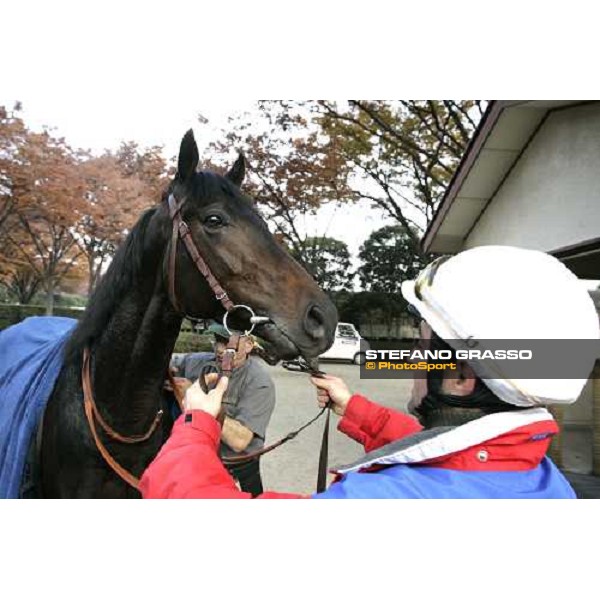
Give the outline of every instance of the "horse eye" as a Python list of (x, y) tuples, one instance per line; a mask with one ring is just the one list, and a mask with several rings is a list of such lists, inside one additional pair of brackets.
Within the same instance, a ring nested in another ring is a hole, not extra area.
[(210, 228), (218, 228), (224, 225), (224, 221), (222, 217), (218, 215), (208, 215), (204, 220), (204, 224)]

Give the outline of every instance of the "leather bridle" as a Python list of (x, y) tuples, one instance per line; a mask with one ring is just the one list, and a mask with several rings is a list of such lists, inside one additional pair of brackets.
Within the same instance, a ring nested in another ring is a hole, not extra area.
[[(169, 299), (177, 312), (186, 315), (177, 299), (175, 289), (176, 260), (178, 239), (182, 240), (191, 259), (225, 309), (223, 325), (231, 335), (223, 357), (221, 370), (223, 375), (230, 376), (233, 369), (233, 361), (240, 347), (241, 338), (250, 334), (256, 324), (270, 322), (270, 317), (257, 316), (248, 305), (235, 305), (219, 282), (202, 256), (193, 239), (190, 228), (180, 215), (185, 199), (178, 203), (171, 192), (167, 199), (169, 214), (173, 224), (170, 241), (167, 278)], [(148, 430), (143, 434), (135, 436), (127, 436), (120, 434), (107, 424), (100, 414), (94, 400), (90, 372), (91, 352), (87, 346), (84, 350), (82, 369), (82, 382), (85, 414), (96, 446), (102, 457), (115, 473), (135, 489), (140, 490), (140, 480), (116, 461), (99, 438), (95, 422), (98, 422), (103, 430), (112, 440), (127, 444), (134, 444), (146, 441), (154, 434), (162, 418), (163, 411), (159, 410)], [(224, 464), (230, 465), (244, 463), (254, 460), (297, 436), (300, 432), (319, 418), (328, 407), (325, 407), (312, 419), (298, 429), (288, 434), (280, 440), (256, 452), (231, 458), (223, 459)], [(329, 409), (320, 453), (317, 492), (323, 491), (325, 487), (329, 422)], [(250, 329), (241, 334), (230, 331), (226, 318), (238, 309), (249, 311)], [(180, 408), (184, 412), (183, 398), (169, 370), (167, 377)], [(310, 369), (304, 369), (319, 377), (323, 373)], [(219, 420), (224, 419), (224, 413)], [(203, 388), (207, 391), (203, 381)]]
[(232, 334), (228, 326), (227, 319), (231, 314), (238, 310), (243, 310), (249, 313), (250, 328), (245, 331), (245, 335), (249, 335), (257, 324), (271, 322), (270, 318), (266, 316), (257, 316), (252, 308), (246, 305), (234, 304), (211, 270), (201, 254), (192, 236), (190, 227), (183, 219), (181, 215), (182, 208), (185, 203), (185, 198), (178, 203), (172, 192), (167, 199), (169, 214), (172, 221), (172, 230), (170, 242), (167, 279), (168, 279), (168, 292), (170, 301), (176, 311), (187, 317), (185, 311), (178, 301), (175, 290), (176, 272), (177, 242), (181, 239), (191, 259), (210, 287), (215, 297), (223, 306), (225, 310), (225, 315), (223, 319), (223, 324), (229, 333)]
[(173, 225), (169, 252), (168, 275), (168, 291), (170, 300), (174, 308), (179, 312), (184, 313), (177, 299), (175, 291), (176, 258), (178, 238), (182, 240), (190, 257), (198, 270), (204, 277), (214, 294), (216, 299), (220, 301), (227, 313), (235, 308), (227, 293), (220, 284), (201, 255), (192, 237), (190, 228), (181, 215), (181, 210), (185, 202), (185, 199), (178, 203), (172, 193), (168, 198), (168, 209)]
[(90, 366), (91, 356), (90, 349), (86, 347), (83, 354), (82, 381), (85, 414), (96, 446), (102, 457), (115, 473), (130, 485), (139, 490), (139, 479), (117, 462), (100, 439), (97, 431), (95, 422), (97, 421), (103, 430), (112, 440), (127, 444), (137, 444), (148, 440), (156, 430), (163, 416), (163, 411), (159, 410), (148, 430), (143, 434), (135, 436), (127, 436), (120, 434), (107, 424), (101, 415), (94, 400), (91, 379)]

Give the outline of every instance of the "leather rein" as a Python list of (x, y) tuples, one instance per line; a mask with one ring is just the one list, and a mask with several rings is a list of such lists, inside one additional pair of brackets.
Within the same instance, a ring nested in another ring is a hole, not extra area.
[(96, 446), (102, 457), (115, 473), (134, 488), (139, 490), (139, 479), (117, 462), (100, 439), (96, 426), (96, 420), (103, 430), (112, 440), (127, 444), (136, 444), (148, 440), (154, 433), (162, 418), (163, 411), (159, 410), (148, 430), (143, 434), (135, 436), (127, 436), (120, 434), (107, 424), (101, 415), (94, 400), (91, 380), (90, 367), (91, 353), (87, 346), (84, 350), (82, 369), (82, 382), (85, 414)]
[[(168, 208), (173, 224), (170, 242), (168, 268), (168, 290), (169, 298), (176, 311), (185, 314), (176, 298), (175, 287), (176, 257), (178, 239), (182, 240), (191, 259), (225, 309), (224, 325), (228, 331), (227, 316), (240, 307), (250, 313), (251, 328), (244, 335), (249, 334), (256, 324), (271, 321), (268, 317), (256, 316), (250, 307), (243, 305), (235, 305), (203, 259), (192, 237), (190, 228), (180, 215), (185, 199), (178, 203), (172, 193), (168, 198)], [(97, 448), (104, 460), (117, 475), (135, 489), (140, 490), (140, 480), (116, 461), (100, 439), (96, 426), (96, 420), (106, 435), (114, 441), (126, 444), (135, 444), (145, 442), (153, 435), (162, 419), (163, 411), (159, 410), (149, 428), (143, 434), (131, 436), (120, 434), (103, 419), (94, 400), (90, 369), (91, 351), (87, 346), (84, 350), (81, 376), (84, 399), (84, 409), (91, 433)], [(255, 452), (233, 457), (221, 459), (224, 464), (229, 465), (246, 463), (256, 459), (294, 438), (303, 430), (314, 422), (327, 410), (327, 416), (320, 453), (317, 492), (325, 490), (329, 421), (330, 411), (327, 405), (313, 418), (300, 428), (288, 434), (278, 441)], [(240, 340), (243, 336), (232, 332), (223, 358), (221, 371), (222, 375), (230, 376), (233, 369), (233, 361), (239, 349)], [(168, 369), (167, 376), (181, 411), (185, 413), (182, 394)], [(314, 376), (323, 376), (321, 372), (305, 366), (304, 371), (309, 372)], [(205, 392), (209, 389), (201, 378), (201, 384)], [(221, 425), (225, 416), (223, 411), (219, 418)]]

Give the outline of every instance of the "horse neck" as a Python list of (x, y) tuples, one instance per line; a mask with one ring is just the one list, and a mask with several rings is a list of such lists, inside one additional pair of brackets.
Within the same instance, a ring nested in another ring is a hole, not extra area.
[(115, 426), (123, 428), (123, 434), (138, 434), (148, 427), (161, 407), (164, 383), (170, 359), (180, 327), (182, 319), (173, 309), (161, 286), (150, 286), (146, 284), (131, 290), (121, 300), (102, 335), (92, 348), (92, 375), (95, 400), (100, 409)]
[[(143, 432), (151, 423), (162, 405), (164, 383), (170, 360), (183, 318), (173, 307), (167, 292), (166, 268), (171, 226), (171, 222), (164, 211), (155, 214), (149, 222), (144, 237), (142, 262), (133, 281), (117, 300), (106, 325), (99, 336), (95, 336), (92, 347), (92, 380), (95, 398), (100, 410), (115, 427), (121, 427), (123, 433), (132, 435)], [(214, 295), (205, 280), (198, 280), (199, 273), (189, 281), (189, 272), (177, 268), (179, 289), (185, 289), (186, 285), (199, 286), (194, 296), (195, 307), (200, 315), (211, 318), (215, 310)], [(110, 285), (110, 279), (99, 285)], [(119, 280), (113, 276), (112, 281)]]

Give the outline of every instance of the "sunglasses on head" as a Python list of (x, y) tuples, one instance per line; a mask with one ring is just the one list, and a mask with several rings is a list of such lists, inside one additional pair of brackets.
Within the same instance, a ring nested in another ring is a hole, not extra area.
[(450, 258), (450, 255), (445, 255), (437, 258), (420, 272), (415, 281), (414, 291), (416, 296), (419, 300), (423, 301), (422, 291), (424, 286), (431, 286), (436, 273), (440, 266)]

